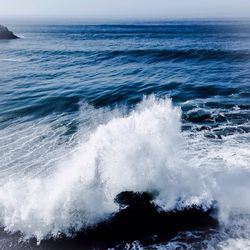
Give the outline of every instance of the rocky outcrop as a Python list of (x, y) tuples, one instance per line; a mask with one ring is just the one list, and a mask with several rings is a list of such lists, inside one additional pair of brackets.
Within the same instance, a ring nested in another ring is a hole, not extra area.
[(7, 27), (0, 25), (0, 39), (15, 39), (20, 38), (16, 36), (13, 32), (9, 31)]
[(115, 202), (120, 205), (120, 210), (118, 212), (111, 215), (108, 220), (102, 222), (92, 227), (76, 233), (73, 238), (68, 238), (67, 236), (63, 235), (57, 239), (50, 239), (39, 242), (41, 249), (80, 249), (84, 246), (88, 249), (106, 249), (118, 246), (117, 249), (126, 249), (126, 243), (131, 243), (136, 240), (139, 240), (142, 245), (146, 246), (152, 244), (157, 244), (161, 242), (166, 242), (177, 235), (180, 232), (199, 230), (201, 232), (206, 232), (211, 229), (215, 230), (219, 226), (216, 214), (218, 213), (216, 201), (211, 207), (206, 210), (199, 206), (193, 206), (181, 209), (177, 209), (169, 211), (165, 211), (158, 207), (153, 201), (153, 194), (147, 193), (141, 193), (126, 191), (117, 195)]
[[(126, 191), (116, 195), (115, 202), (119, 205), (120, 209), (98, 224), (89, 227), (76, 232), (73, 228), (67, 232), (72, 236), (60, 234), (55, 238), (48, 237), (37, 244), (37, 240), (33, 238), (24, 242), (22, 241), (23, 237), (21, 233), (9, 234), (0, 226), (1, 239), (7, 239), (2, 244), (4, 244), (1, 249), (9, 249), (10, 243), (13, 249), (31, 249), (36, 250), (49, 249), (53, 250), (84, 249), (106, 249), (110, 248), (121, 249), (128, 249), (127, 243), (131, 243), (139, 239), (141, 246), (149, 246), (153, 244), (165, 243), (174, 238), (178, 233), (182, 232), (199, 231), (202, 238), (202, 232), (210, 237), (209, 232), (214, 233), (218, 232), (219, 228), (218, 215), (218, 207), (216, 202), (206, 209), (200, 206), (193, 206), (180, 209), (176, 209), (168, 211), (163, 210), (152, 201), (154, 197), (157, 193), (153, 194), (144, 192), (140, 193), (136, 192)], [(189, 239), (184, 235), (183, 241), (186, 243), (195, 239)], [(203, 247), (198, 247), (194, 249), (200, 249)]]

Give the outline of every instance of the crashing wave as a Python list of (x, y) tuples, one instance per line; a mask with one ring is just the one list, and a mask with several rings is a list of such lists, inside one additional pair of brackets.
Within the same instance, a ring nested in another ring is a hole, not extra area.
[[(110, 218), (111, 215), (119, 211), (119, 206), (115, 201), (116, 196), (125, 191), (153, 193), (152, 203), (163, 211), (181, 210), (195, 206), (201, 208), (205, 211), (211, 208), (216, 200), (219, 210), (218, 218), (223, 226), (230, 223), (230, 213), (235, 212), (239, 213), (250, 213), (249, 193), (245, 191), (249, 186), (250, 171), (248, 165), (249, 153), (248, 140), (248, 134), (241, 135), (220, 140), (205, 138), (201, 133), (194, 134), (187, 131), (181, 132), (181, 110), (173, 106), (170, 99), (159, 99), (153, 96), (145, 99), (130, 112), (126, 114), (116, 114), (94, 126), (91, 130), (85, 129), (79, 131), (88, 131), (72, 147), (58, 150), (57, 138), (61, 137), (59, 132), (50, 133), (51, 128), (46, 124), (44, 131), (44, 136), (48, 133), (49, 139), (44, 147), (38, 143), (37, 154), (42, 153), (47, 162), (42, 159), (41, 174), (23, 176), (22, 170), (14, 175), (15, 166), (10, 167), (15, 161), (8, 160), (8, 168), (2, 173), (9, 177), (1, 182), (0, 197), (0, 219), (3, 226), (8, 232), (15, 232), (19, 231), (27, 237), (35, 236), (39, 241), (50, 235), (55, 237), (62, 233), (69, 236), (76, 232), (100, 223)], [(34, 130), (34, 134), (30, 133), (26, 134), (25, 140), (30, 141), (29, 148), (35, 147), (35, 138), (41, 138), (40, 131)], [(46, 172), (46, 167), (53, 158), (53, 149), (57, 159), (50, 171)], [(25, 164), (29, 164), (29, 155), (26, 155), (21, 161), (25, 170)], [(41, 150), (52, 145), (50, 152)], [(19, 136), (22, 141), (22, 130), (18, 130)], [(3, 159), (1, 169), (4, 170), (5, 163)], [(12, 143), (12, 153), (16, 150)], [(4, 145), (7, 151), (8, 145)]]

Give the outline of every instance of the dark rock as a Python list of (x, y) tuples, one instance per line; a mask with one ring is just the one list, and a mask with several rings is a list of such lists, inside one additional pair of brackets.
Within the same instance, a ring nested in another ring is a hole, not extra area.
[[(41, 250), (45, 249), (54, 250), (66, 250), (70, 249), (74, 250), (87, 249), (107, 249), (110, 247), (117, 249), (125, 249), (126, 243), (130, 243), (138, 239), (143, 246), (165, 242), (171, 239), (181, 232), (196, 230), (206, 232), (220, 228), (216, 218), (217, 208), (216, 204), (212, 205), (209, 209), (205, 210), (197, 206), (188, 207), (181, 210), (164, 211), (154, 204), (152, 200), (156, 194), (152, 194), (144, 192), (140, 193), (127, 191), (117, 195), (115, 202), (119, 204), (120, 208), (118, 212), (111, 215), (109, 219), (100, 223), (97, 225), (83, 230), (79, 232), (72, 231), (72, 237), (68, 237), (63, 234), (57, 239), (51, 238), (46, 240), (42, 240), (38, 246), (35, 238), (24, 242), (20, 241), (20, 232), (10, 236), (2, 230), (2, 238), (4, 238), (9, 242), (15, 247), (7, 249), (25, 249)], [(9, 241), (7, 240), (11, 237)], [(1, 237), (1, 229), (0, 232)]]
[(115, 247), (119, 249), (123, 249), (125, 245), (123, 244), (139, 240), (145, 246), (155, 243), (163, 242), (167, 241), (176, 236), (178, 232), (193, 230), (204, 230), (204, 231), (218, 228), (218, 222), (216, 218), (217, 208), (215, 204), (206, 210), (197, 206), (188, 207), (181, 210), (163, 211), (156, 205), (152, 201), (154, 194), (150, 194), (145, 192), (141, 193), (127, 191), (118, 194), (114, 201), (120, 205), (120, 211), (114, 214), (107, 220), (91, 228), (82, 231), (75, 234), (74, 238), (68, 238), (62, 235), (61, 239), (53, 239), (42, 241), (40, 247), (47, 249), (82, 249), (83, 245), (87, 249), (106, 249), (109, 247)]
[(205, 131), (203, 130), (208, 131), (212, 129), (208, 126), (203, 125), (203, 126), (196, 127), (198, 128), (195, 130), (200, 131)]
[(16, 36), (13, 32), (9, 31), (7, 27), (0, 25), (0, 39), (15, 39), (20, 38)]

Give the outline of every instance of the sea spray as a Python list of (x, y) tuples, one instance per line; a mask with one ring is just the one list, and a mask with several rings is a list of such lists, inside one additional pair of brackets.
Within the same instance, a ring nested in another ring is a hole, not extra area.
[[(26, 237), (36, 236), (40, 240), (49, 235), (56, 236), (62, 232), (71, 236), (72, 229), (76, 231), (104, 220), (108, 219), (111, 213), (118, 211), (118, 206), (114, 201), (115, 197), (123, 191), (146, 192), (155, 192), (154, 202), (163, 209), (168, 210), (196, 205), (203, 206), (206, 210), (215, 200), (219, 204), (221, 223), (230, 223), (229, 214), (235, 211), (239, 212), (250, 212), (249, 195), (241, 191), (247, 187), (250, 174), (247, 164), (249, 153), (245, 136), (233, 138), (229, 137), (223, 140), (207, 139), (200, 133), (194, 134), (187, 132), (181, 132), (181, 109), (173, 106), (171, 100), (166, 98), (159, 99), (154, 96), (150, 96), (137, 105), (133, 110), (125, 115), (116, 115), (98, 126), (87, 136), (74, 146), (67, 155), (66, 150), (61, 150), (62, 156), (55, 164), (55, 168), (46, 175), (22, 178), (14, 176), (1, 185), (0, 194), (0, 206), (1, 222), (5, 229), (11, 232), (21, 231)], [(10, 168), (8, 175), (12, 174)], [(240, 142), (241, 147), (236, 146)]]

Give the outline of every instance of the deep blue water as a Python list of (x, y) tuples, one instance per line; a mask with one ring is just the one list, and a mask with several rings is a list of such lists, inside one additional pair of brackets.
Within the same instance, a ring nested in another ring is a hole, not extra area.
[[(205, 161), (198, 161), (197, 166), (206, 168), (206, 162), (210, 162), (212, 170), (221, 165), (227, 169), (237, 166), (245, 171), (243, 176), (249, 176), (249, 166), (250, 98), (250, 21), (179, 21), (118, 24), (72, 25), (30, 25), (12, 24), (9, 28), (22, 39), (0, 42), (0, 169), (2, 191), (7, 180), (13, 181), (13, 178), (34, 178), (41, 175), (43, 179), (51, 175), (61, 159), (76, 146), (97, 135), (93, 131), (103, 124), (116, 125), (108, 122), (121, 116), (128, 117), (147, 96), (154, 96), (154, 101), (171, 98), (174, 106), (181, 108), (181, 132), (191, 138), (190, 145), (195, 145), (193, 164), (203, 157)], [(34, 221), (41, 215), (31, 204), (28, 208), (17, 199), (16, 203), (1, 204), (1, 224), (9, 230), (32, 234), (27, 227), (28, 222), (15, 219), (19, 212), (18, 207), (24, 206), (23, 211), (35, 211)], [(59, 224), (48, 219), (51, 229), (60, 228), (61, 219)], [(10, 195), (1, 191), (0, 203)], [(115, 158), (115, 152), (107, 157), (115, 162), (122, 158)], [(112, 137), (108, 145), (115, 145), (116, 140)], [(132, 159), (123, 162), (130, 166)], [(142, 138), (142, 145), (147, 145), (147, 141)], [(41, 235), (46, 234), (46, 230), (41, 229)], [(209, 176), (209, 169), (202, 177)], [(17, 186), (13, 192), (21, 196), (17, 191)], [(107, 139), (108, 131), (102, 138)], [(8, 218), (12, 218), (10, 227)], [(140, 126), (146, 121), (142, 119)], [(136, 145), (141, 143), (130, 141)], [(130, 136), (129, 132), (123, 136)], [(124, 152), (131, 152), (125, 148)], [(84, 158), (84, 149), (81, 154)], [(137, 162), (143, 159), (138, 157)], [(172, 131), (168, 126), (167, 130)]]
[[(240, 117), (231, 116), (227, 111), (237, 106), (244, 110), (249, 108), (250, 54), (250, 22), (209, 22), (173, 22), (145, 24), (117, 25), (101, 25), (13, 26), (14, 31), (24, 38), (20, 40), (1, 42), (0, 59), (1, 92), (0, 101), (1, 128), (21, 119), (22, 121), (64, 112), (73, 114), (79, 112), (79, 102), (87, 102), (97, 107), (120, 105), (126, 105), (130, 107), (141, 100), (144, 95), (168, 96), (172, 98), (173, 102), (184, 107), (184, 112), (197, 106), (206, 111), (211, 109), (218, 108), (225, 110), (225, 122), (243, 123), (248, 119), (247, 115)], [(209, 117), (201, 119), (184, 114), (184, 119), (188, 121), (209, 122)], [(187, 100), (191, 102), (186, 105)]]

